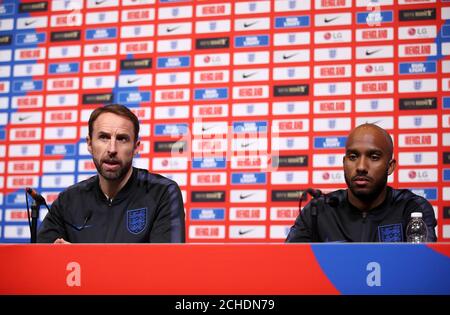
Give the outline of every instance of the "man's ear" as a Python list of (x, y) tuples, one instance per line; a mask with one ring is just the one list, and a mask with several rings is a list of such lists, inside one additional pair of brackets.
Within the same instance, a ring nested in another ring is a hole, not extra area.
[(87, 148), (90, 154), (92, 154), (92, 138), (91, 140), (90, 136), (86, 136), (86, 138)]
[(141, 140), (137, 140), (135, 144), (134, 151), (134, 153), (132, 154), (137, 155), (139, 153), (140, 141)]
[(391, 175), (394, 171), (396, 167), (397, 163), (395, 159), (391, 159), (389, 162), (388, 171), (388, 175)]

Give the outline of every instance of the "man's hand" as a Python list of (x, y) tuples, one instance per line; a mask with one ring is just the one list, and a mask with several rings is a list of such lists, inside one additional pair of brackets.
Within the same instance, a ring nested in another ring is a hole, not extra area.
[(59, 238), (55, 240), (54, 243), (55, 244), (71, 244), (71, 243), (66, 241), (62, 238)]

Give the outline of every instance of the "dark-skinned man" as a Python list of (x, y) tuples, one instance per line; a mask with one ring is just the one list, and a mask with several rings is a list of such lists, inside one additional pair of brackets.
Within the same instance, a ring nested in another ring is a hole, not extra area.
[(432, 206), (427, 200), (406, 189), (393, 189), (387, 185), (387, 178), (394, 172), (396, 165), (396, 161), (393, 157), (393, 143), (391, 137), (385, 130), (374, 124), (363, 124), (354, 129), (348, 136), (345, 154), (343, 161), (345, 179), (348, 189), (335, 191), (316, 199), (317, 215), (314, 220), (311, 215), (311, 201), (299, 214), (287, 237), (286, 242), (406, 242), (405, 231), (412, 212), (421, 212), (428, 229), (427, 242), (435, 242), (437, 238), (435, 232), (436, 220)]

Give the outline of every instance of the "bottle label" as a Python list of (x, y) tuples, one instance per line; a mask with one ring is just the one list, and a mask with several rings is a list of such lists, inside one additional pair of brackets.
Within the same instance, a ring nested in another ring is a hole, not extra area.
[(398, 223), (400, 224), (394, 224), (388, 225), (378, 226), (378, 234), (379, 242), (403, 242), (403, 237), (402, 224)]

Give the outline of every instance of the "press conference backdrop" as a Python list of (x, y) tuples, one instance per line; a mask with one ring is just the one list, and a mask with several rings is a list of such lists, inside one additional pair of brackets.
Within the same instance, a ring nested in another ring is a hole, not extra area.
[(187, 219), (187, 241), (192, 242), (282, 242), (298, 213), (297, 201), (302, 190), (310, 186), (327, 191), (345, 187), (342, 164), (346, 136), (351, 128), (366, 122), (376, 123), (392, 134), (399, 167), (389, 180), (393, 187), (408, 188), (432, 202), (437, 215), (439, 241), (450, 240), (450, 41), (450, 0), (316, 0), (248, 1), (90, 0), (5, 1), (0, 6), (0, 242), (29, 242), (24, 187), (34, 187), (51, 203), (64, 188), (96, 174), (86, 147), (87, 121), (92, 110), (103, 104), (118, 102), (131, 108), (141, 121), (141, 149), (135, 165), (173, 178), (182, 188)]

